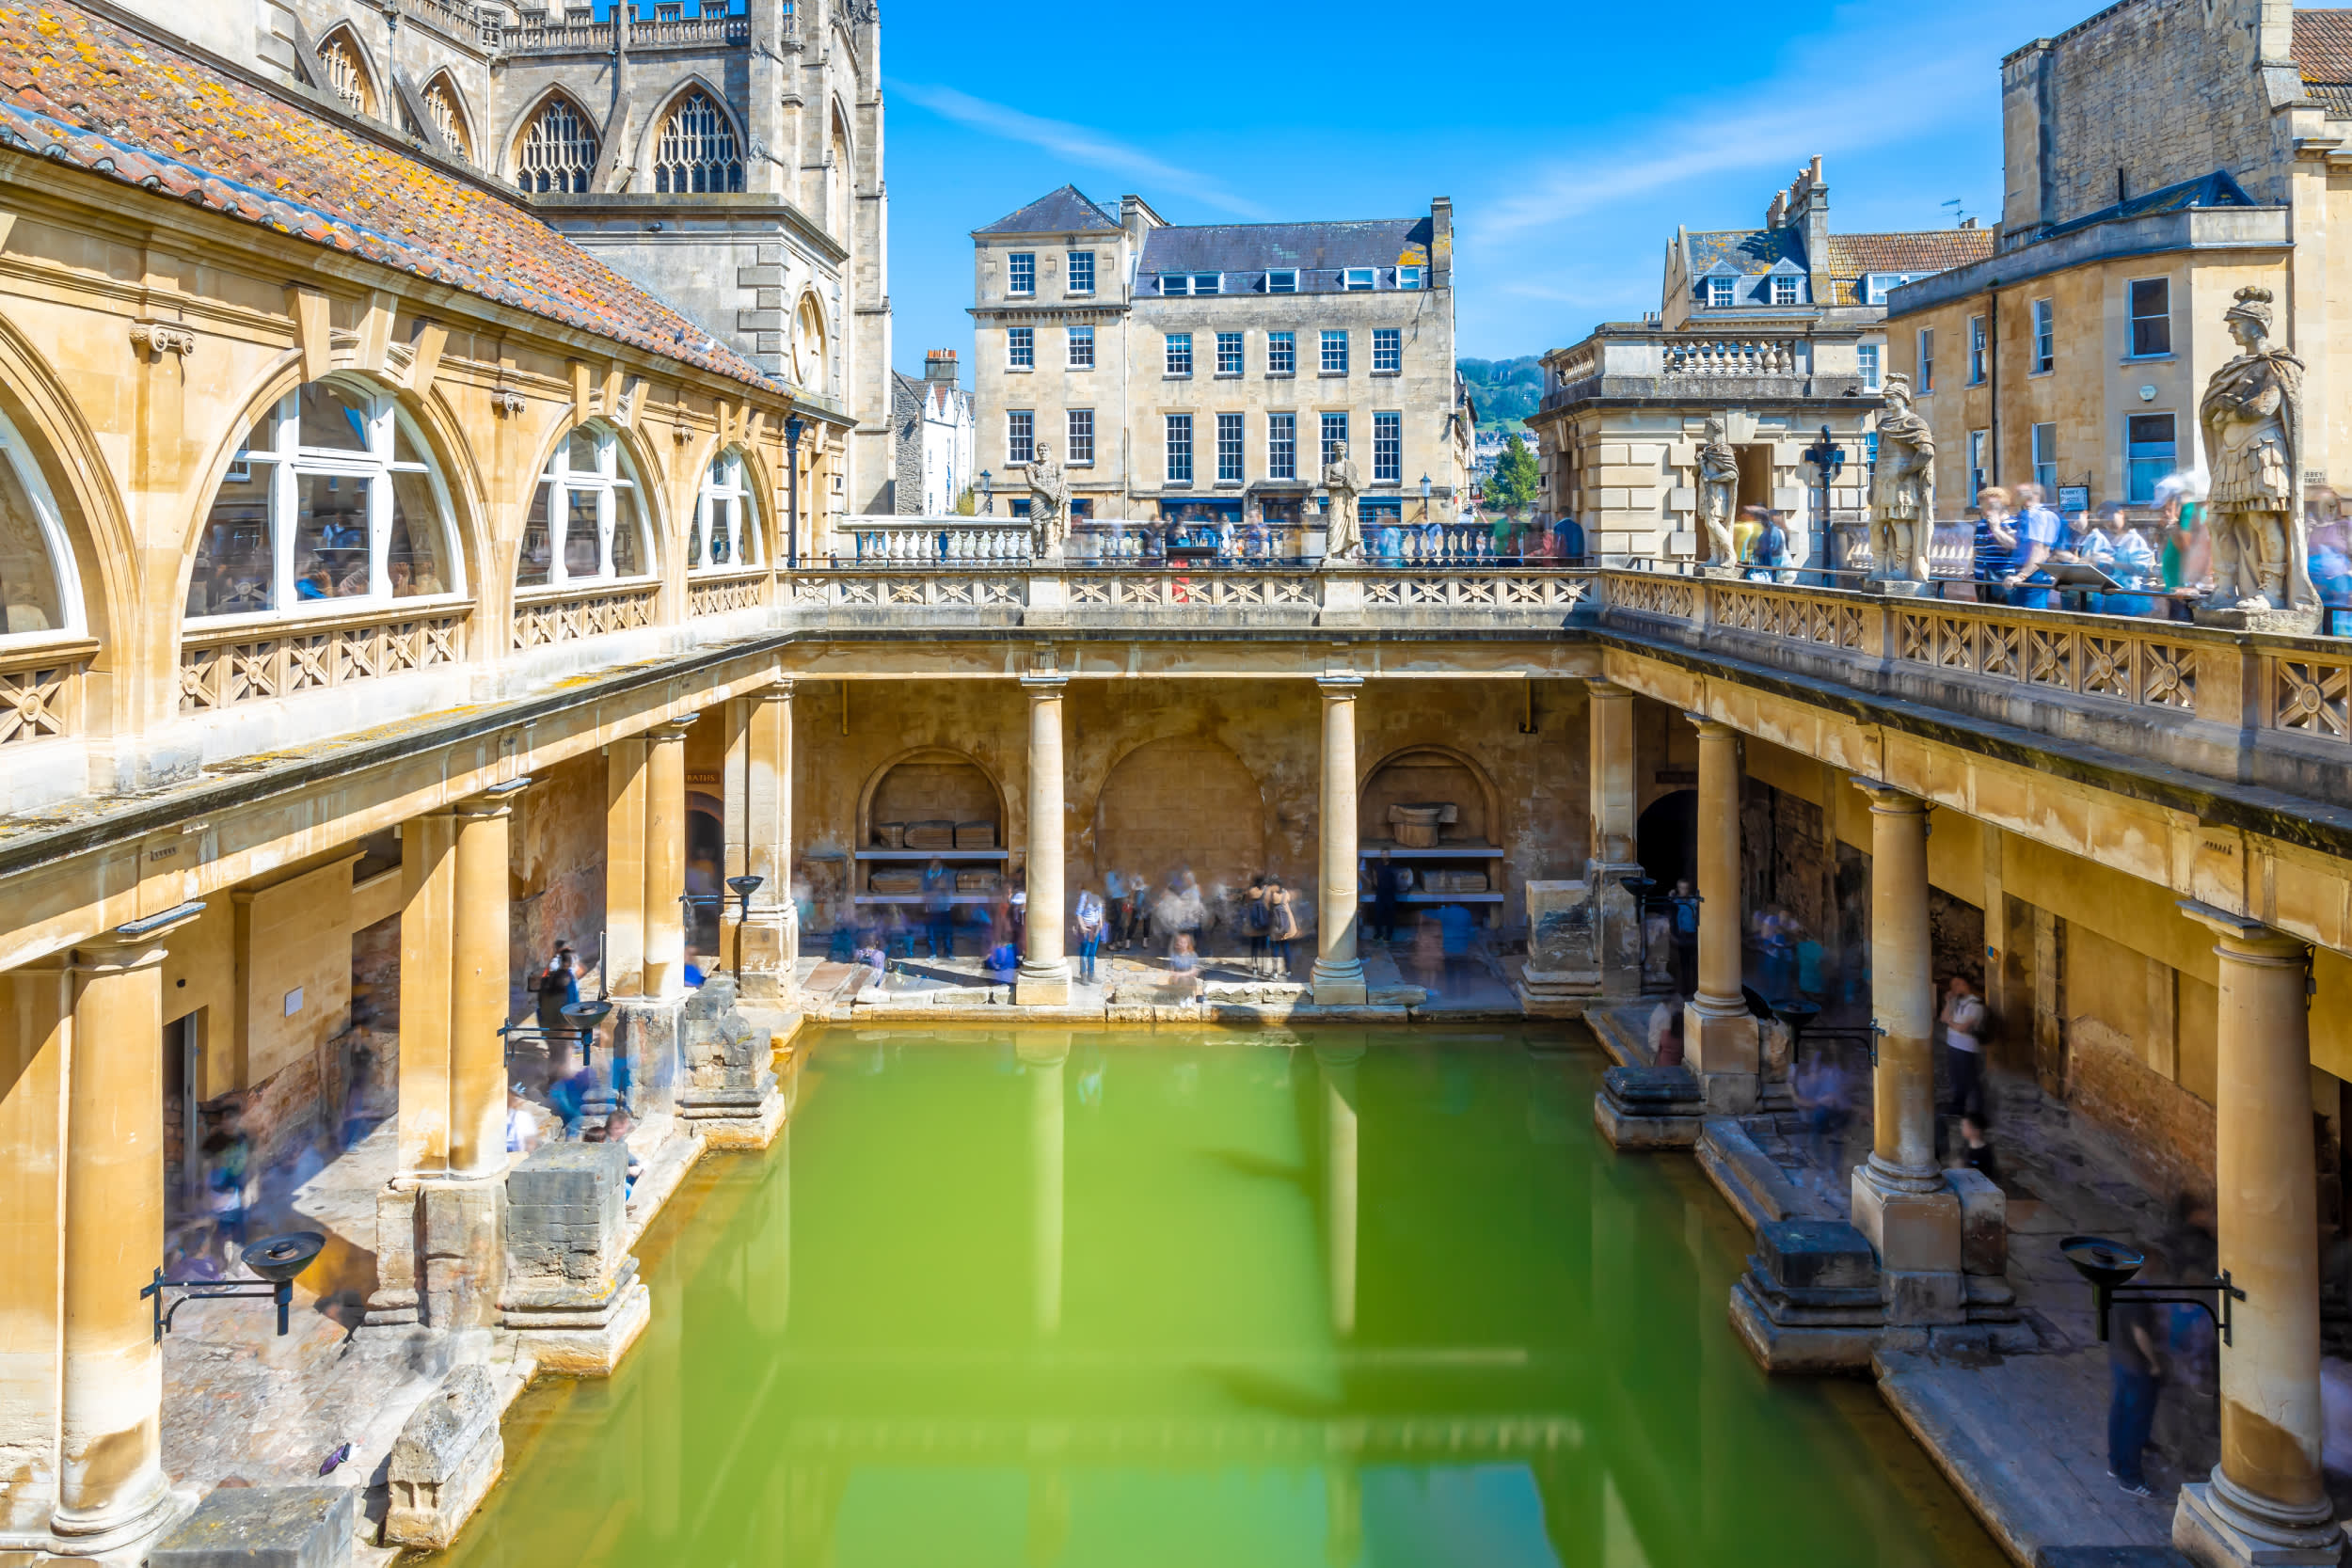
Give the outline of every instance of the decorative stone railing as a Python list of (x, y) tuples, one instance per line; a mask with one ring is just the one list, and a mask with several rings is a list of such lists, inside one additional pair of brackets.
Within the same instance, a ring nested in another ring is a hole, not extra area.
[(1666, 340), (1664, 346), (1664, 373), (1668, 376), (1711, 376), (1788, 375), (1802, 373), (1804, 356), (1802, 340), (1787, 338), (1708, 338)]
[(517, 594), (509, 645), (518, 651), (653, 626), (658, 616), (659, 584), (650, 583), (621, 585), (602, 583), (587, 588), (533, 589)]
[[(501, 28), (495, 40), (503, 53), (514, 55), (587, 52), (611, 53), (614, 43), (614, 22), (538, 21)], [(629, 24), (627, 41), (630, 49), (719, 45), (740, 46), (749, 44), (750, 25), (748, 18), (711, 15), (672, 20), (639, 20)]]
[(77, 639), (0, 653), (0, 746), (13, 746), (75, 734), (82, 728), (81, 712), (84, 676), (99, 644), (93, 640)]
[(183, 628), (179, 666), (179, 708), (182, 713), (201, 713), (456, 663), (464, 657), (464, 628), (471, 605), (447, 604), (372, 609), (363, 613), (290, 620), (241, 620), (218, 626), (192, 622)]
[(1600, 575), (1603, 624), (1662, 632), (1677, 641), (1970, 716), (2089, 741), (2152, 761), (2352, 802), (2352, 639), (2251, 634), (2150, 617), (2090, 614), (1613, 569)]
[(769, 574), (763, 569), (728, 575), (692, 576), (689, 578), (689, 614), (695, 617), (726, 613), (758, 607), (766, 602)]
[(887, 611), (898, 607), (1001, 611), (1039, 625), (1081, 622), (1092, 614), (1166, 616), (1177, 624), (1189, 612), (1231, 609), (1266, 611), (1309, 622), (1333, 624), (1364, 614), (1423, 610), (1540, 613), (1554, 625), (1581, 601), (1592, 579), (1588, 572), (1554, 568), (1500, 566), (1485, 571), (1454, 568), (1438, 571), (1223, 566), (1196, 569), (1161, 563), (1130, 566), (1075, 562), (1056, 570), (1015, 568), (821, 570), (795, 574), (786, 589), (790, 606), (803, 610)]
[[(1064, 551), (1067, 563), (1129, 566), (1168, 564), (1247, 570), (1306, 565), (1321, 561), (1327, 535), (1321, 521), (1299, 525), (1242, 524), (1230, 527), (1086, 520), (1073, 527)], [(1030, 560), (1033, 535), (1022, 518), (952, 517), (852, 517), (834, 532), (830, 566), (1017, 565)], [(1385, 522), (1376, 514), (1362, 521), (1366, 567), (1498, 567), (1510, 558), (1496, 546), (1490, 527), (1473, 522), (1430, 526)]]
[(851, 517), (833, 532), (832, 563), (838, 565), (992, 564), (1025, 561), (1030, 553), (1032, 531), (1025, 520), (1000, 516), (915, 516), (898, 517)]

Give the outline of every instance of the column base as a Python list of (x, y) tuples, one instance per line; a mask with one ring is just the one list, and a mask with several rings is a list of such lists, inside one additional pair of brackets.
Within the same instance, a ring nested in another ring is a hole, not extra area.
[(1961, 1202), (1936, 1172), (1915, 1176), (1882, 1166), (1875, 1157), (1855, 1168), (1851, 1184), (1852, 1227), (1868, 1241), (1878, 1259), (1888, 1324), (1941, 1324), (1966, 1322), (1967, 1284), (1964, 1276)]
[(1698, 1080), (1708, 1115), (1739, 1116), (1754, 1113), (1761, 1101), (1760, 1040), (1756, 1019), (1747, 1011), (1743, 1001), (1727, 1005), (1699, 997), (1685, 1004), (1684, 1057)]
[(675, 1101), (679, 1119), (702, 1133), (707, 1146), (723, 1148), (764, 1148), (772, 1142), (787, 1110), (772, 1067), (771, 1037), (757, 1029), (736, 1009), (738, 992), (731, 975), (716, 974), (690, 996), (680, 1017), (677, 1036), (682, 1075)]
[(1310, 991), (1313, 1005), (1319, 1006), (1360, 1006), (1368, 1005), (1368, 991), (1360, 960), (1353, 958), (1338, 962), (1317, 958), (1311, 971)]
[(1065, 1006), (1071, 1003), (1073, 983), (1070, 966), (1065, 958), (1034, 963), (1025, 961), (1021, 964), (1015, 976), (1014, 998), (1016, 1006)]
[[(739, 927), (742, 946), (739, 994), (745, 999), (764, 1002), (789, 1001), (797, 991), (795, 963), (800, 950), (796, 910), (788, 906), (781, 909), (762, 909), (755, 904), (748, 920)], [(735, 956), (731, 948), (723, 956), (731, 966)]]
[(627, 1276), (604, 1302), (508, 1302), (503, 1314), (504, 1326), (516, 1332), (517, 1346), (534, 1357), (538, 1372), (578, 1377), (610, 1376), (650, 1321), (649, 1287), (636, 1277), (633, 1258)]
[(110, 1508), (99, 1514), (61, 1509), (52, 1513), (50, 1544), (32, 1549), (59, 1557), (135, 1564), (144, 1562), (154, 1542), (194, 1509), (199, 1499), (195, 1494), (172, 1491), (158, 1470), (156, 1489), (151, 1496), (122, 1510)]
[[(2281, 1522), (2273, 1517), (2256, 1519), (2230, 1495), (2236, 1492), (2217, 1471), (2209, 1481), (2183, 1485), (2172, 1524), (2172, 1545), (2202, 1568), (2249, 1568), (2252, 1565), (2336, 1565), (2344, 1562), (2345, 1540), (2326, 1504), (2319, 1505), (2302, 1519)], [(2264, 1504), (2265, 1513), (2272, 1513), (2278, 1505)]]

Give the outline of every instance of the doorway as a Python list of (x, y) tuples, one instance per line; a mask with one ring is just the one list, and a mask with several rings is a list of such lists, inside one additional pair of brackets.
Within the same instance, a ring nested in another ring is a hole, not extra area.
[(1661, 797), (1642, 813), (1637, 824), (1637, 852), (1645, 873), (1656, 884), (1654, 892), (1658, 896), (1672, 893), (1676, 881), (1687, 879), (1696, 885), (1695, 851), (1698, 796), (1695, 789), (1683, 789)]
[(1750, 506), (1772, 507), (1775, 448), (1770, 443), (1756, 443), (1736, 447), (1738, 480), (1735, 513)]
[(202, 1008), (165, 1024), (162, 1033), (163, 1132), (165, 1148), (164, 1194), (167, 1235), (203, 1217), (200, 1113)]

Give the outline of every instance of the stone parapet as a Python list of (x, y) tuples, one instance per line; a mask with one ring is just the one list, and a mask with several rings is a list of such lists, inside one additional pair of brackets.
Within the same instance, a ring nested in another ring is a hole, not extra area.
[(217, 1488), (144, 1558), (148, 1568), (340, 1568), (353, 1561), (360, 1493), (357, 1487), (330, 1485)]
[(506, 1277), (500, 1302), (501, 1324), (520, 1335), (521, 1344), (542, 1370), (573, 1375), (610, 1374), (649, 1319), (648, 1292), (627, 1248), (627, 1148), (617, 1143), (558, 1143), (535, 1150), (508, 1175)]
[(385, 1544), (435, 1550), (447, 1547), (502, 1472), (504, 1451), (500, 1421), (502, 1407), (490, 1375), (481, 1365), (460, 1365), (414, 1412), (394, 1445), (389, 1462), (389, 1502), (383, 1528)]

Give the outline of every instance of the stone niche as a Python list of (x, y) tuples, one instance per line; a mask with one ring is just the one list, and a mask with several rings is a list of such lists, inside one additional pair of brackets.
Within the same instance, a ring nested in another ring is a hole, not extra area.
[(679, 1027), (683, 1079), (677, 1102), (680, 1117), (714, 1148), (763, 1148), (772, 1142), (787, 1113), (772, 1064), (773, 1048), (771, 1035), (755, 1028), (736, 1009), (737, 994), (733, 977), (716, 973), (688, 999)]
[(579, 1376), (608, 1375), (650, 1318), (648, 1291), (625, 1246), (627, 1146), (620, 1143), (554, 1143), (535, 1150), (514, 1168), (507, 1177), (506, 1278), (500, 1302), (502, 1326), (515, 1331), (543, 1371)]

